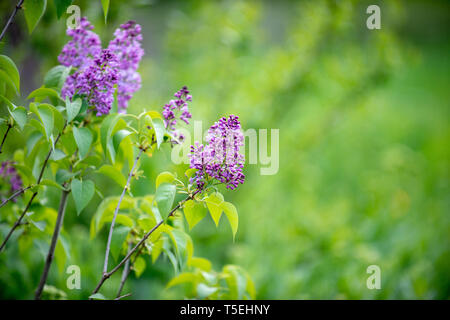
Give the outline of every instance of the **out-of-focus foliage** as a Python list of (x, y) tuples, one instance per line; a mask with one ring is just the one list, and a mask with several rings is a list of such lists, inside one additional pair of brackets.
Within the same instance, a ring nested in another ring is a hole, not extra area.
[[(106, 26), (100, 1), (74, 1), (95, 24), (97, 30), (112, 30), (121, 22), (131, 18), (142, 24), (146, 54), (140, 69), (144, 86), (130, 103), (130, 113), (161, 107), (174, 88), (187, 84), (196, 97), (192, 105), (193, 119), (203, 119), (204, 131), (219, 115), (239, 113), (244, 129), (280, 129), (279, 173), (268, 176), (260, 175), (261, 165), (246, 165), (246, 181), (238, 193), (223, 193), (239, 208), (240, 220), (235, 242), (231, 243), (228, 223), (222, 219), (217, 233), (212, 218), (204, 219), (189, 233), (196, 244), (196, 255), (211, 258), (214, 270), (230, 271), (221, 267), (230, 263), (242, 266), (254, 280), (257, 299), (355, 299), (450, 298), (449, 185), (449, 77), (448, 5), (445, 1), (432, 3), (388, 1), (381, 2), (382, 30), (367, 30), (366, 23), (368, 1), (331, 1), (248, 1), (112, 2)], [(50, 1), (49, 8), (30, 38), (22, 15), (8, 36), (12, 45), (3, 46), (2, 53), (12, 57), (20, 69), (22, 98), (36, 88), (46, 70), (56, 64), (56, 57), (66, 40), (64, 19), (57, 21)], [(49, 297), (86, 298), (97, 281), (104, 251), (105, 235), (90, 240), (89, 223), (101, 200), (97, 196), (77, 219), (75, 205), (70, 201), (62, 237), (70, 237), (71, 249), (66, 265), (76, 264), (82, 267), (81, 290), (67, 290), (65, 269), (51, 268), (47, 292)], [(27, 246), (14, 237), (10, 249), (0, 254), (0, 298), (30, 298), (23, 293), (34, 292), (44, 262), (39, 251), (24, 256), (19, 248)], [(199, 269), (191, 272), (189, 285), (165, 288), (174, 274), (168, 261), (161, 258), (138, 278), (133, 275), (123, 292), (133, 292), (133, 298), (189, 298), (198, 279), (208, 281)], [(173, 169), (165, 165), (171, 154), (167, 151), (141, 163), (144, 177), (133, 183), (134, 196), (155, 192), (154, 180), (159, 172)], [(382, 290), (368, 290), (366, 267), (374, 264), (381, 267)], [(60, 192), (46, 192), (48, 220), (55, 217)], [(121, 189), (106, 178), (96, 182), (104, 194), (118, 194)], [(6, 145), (0, 160), (6, 160), (17, 146), (26, 144), (23, 138), (15, 133), (11, 138), (17, 145)], [(116, 274), (103, 288), (114, 294), (121, 277)], [(8, 15), (8, 2), (0, 4), (2, 16)], [(9, 229), (0, 226), (3, 234)]]

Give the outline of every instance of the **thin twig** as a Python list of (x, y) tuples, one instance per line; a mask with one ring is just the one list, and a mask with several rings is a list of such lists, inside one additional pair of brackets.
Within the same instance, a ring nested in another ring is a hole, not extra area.
[[(38, 189), (36, 189), (36, 190), (32, 195), (21, 215), (15, 223), (4, 240), (0, 247), (0, 253), (6, 245), (7, 242), (16, 228), (20, 225), (21, 221), (27, 212), (32, 203), (32, 202), (37, 195), (38, 193)], [(53, 149), (51, 147), (44, 162), (42, 167), (36, 184), (39, 185), (43, 176), (43, 174), (47, 165), (47, 163), (52, 153)], [(54, 145), (55, 147), (65, 129), (67, 124), (67, 122), (66, 122), (62, 130), (58, 135), (56, 139), (55, 140)]]
[[(155, 230), (163, 224), (164, 220), (162, 220), (154, 226), (151, 230), (147, 232), (144, 236), (127, 254), (118, 265), (115, 266), (110, 272), (104, 273), (101, 279), (96, 287), (92, 293), (93, 294), (97, 293), (100, 289), (105, 281), (113, 275), (123, 265), (129, 260), (131, 256), (148, 238)], [(190, 195), (171, 210), (167, 218), (167, 219), (173, 216), (174, 212), (180, 208), (183, 203), (191, 199), (198, 193), (202, 190), (198, 188), (195, 192)]]
[[(127, 260), (124, 266), (124, 268), (122, 274), (121, 281), (119, 287), (118, 292), (116, 296), (116, 299), (120, 297), (125, 283), (130, 272), (130, 260)], [(128, 251), (131, 250), (132, 246), (132, 242), (130, 242), (128, 246)]]
[(30, 188), (32, 187), (30, 186), (29, 186), (25, 188), (21, 188), (21, 189), (17, 191), (8, 198), (3, 201), (0, 205), (0, 208), (7, 204), (10, 200), (11, 201), (24, 192)]
[(0, 35), (0, 41), (2, 40), (9, 26), (12, 22), (18, 10), (22, 8), (22, 3), (23, 5), (24, 0), (19, 0), (6, 24), (2, 31), (2, 32)]
[(12, 127), (12, 125), (10, 124), (8, 124), (7, 129), (3, 137), (0, 147), (0, 154), (2, 153), (2, 149), (6, 139), (9, 132)]
[(140, 148), (140, 151), (134, 162), (132, 169), (130, 170), (126, 184), (119, 199), (118, 203), (115, 209), (110, 228), (106, 247), (105, 257), (104, 261), (103, 274), (107, 273), (109, 255), (110, 251), (110, 247), (112, 239), (112, 235), (114, 230), (115, 221), (122, 201), (128, 188), (136, 166), (144, 150)]
[(52, 238), (51, 243), (46, 260), (43, 272), (37, 289), (35, 293), (35, 300), (40, 300), (45, 283), (47, 279), (48, 275), (53, 259), (54, 253), (58, 239), (63, 223), (67, 202), (67, 198), (70, 191), (63, 189), (61, 199), (56, 222), (55, 227)]
[(115, 298), (114, 300), (120, 300), (120, 299), (133, 295), (130, 293), (123, 295)]

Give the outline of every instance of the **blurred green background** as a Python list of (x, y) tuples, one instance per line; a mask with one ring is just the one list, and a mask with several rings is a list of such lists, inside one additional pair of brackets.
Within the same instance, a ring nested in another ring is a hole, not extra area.
[[(279, 171), (274, 175), (260, 175), (260, 164), (245, 166), (246, 182), (235, 191), (224, 191), (225, 198), (236, 205), (241, 220), (234, 244), (227, 221), (222, 221), (217, 231), (210, 217), (204, 220), (190, 232), (194, 242), (196, 255), (210, 259), (217, 271), (229, 263), (242, 265), (254, 279), (258, 299), (450, 299), (449, 141), (450, 81), (450, 4), (446, 1), (112, 1), (107, 24), (104, 23), (100, 1), (73, 1), (90, 20), (106, 46), (119, 24), (133, 18), (143, 27), (145, 56), (140, 69), (144, 85), (131, 101), (129, 112), (138, 113), (144, 109), (160, 109), (182, 85), (187, 85), (193, 94), (192, 114), (206, 129), (221, 116), (233, 113), (240, 116), (244, 129), (279, 129)], [(51, 0), (45, 16), (31, 36), (27, 34), (23, 14), (19, 14), (0, 51), (11, 57), (20, 68), (23, 104), (29, 92), (40, 86), (45, 72), (57, 63), (57, 56), (68, 38), (65, 34), (65, 14), (58, 22)], [(48, 283), (64, 291), (70, 299), (87, 298), (99, 279), (107, 233), (93, 240), (89, 240), (89, 222), (101, 199), (97, 197), (79, 218), (70, 202), (64, 227), (70, 238), (71, 254), (66, 263), (81, 265), (82, 290), (66, 290), (66, 275), (52, 268)], [(0, 298), (31, 299), (42, 269), (43, 257), (37, 249), (22, 255), (15, 240), (0, 258)], [(124, 292), (133, 292), (133, 299), (184, 298), (180, 289), (163, 290), (174, 273), (168, 261), (161, 259), (138, 279), (131, 275)], [(168, 164), (170, 153), (168, 149), (141, 164), (146, 177), (137, 181), (132, 186), (135, 195), (154, 192), (154, 179), (161, 170), (177, 171), (181, 176), (184, 168)], [(368, 30), (366, 9), (372, 3), (381, 7), (381, 30)], [(368, 290), (366, 267), (377, 264), (381, 269), (381, 290)], [(3, 162), (26, 141), (16, 133), (0, 158)], [(0, 7), (2, 26), (16, 1), (2, 1)], [(98, 180), (106, 195), (120, 193), (120, 188)], [(54, 192), (44, 195), (48, 205), (57, 209), (59, 194)], [(120, 274), (104, 287), (106, 293), (116, 291)], [(9, 226), (2, 224), (1, 232), (6, 233)]]

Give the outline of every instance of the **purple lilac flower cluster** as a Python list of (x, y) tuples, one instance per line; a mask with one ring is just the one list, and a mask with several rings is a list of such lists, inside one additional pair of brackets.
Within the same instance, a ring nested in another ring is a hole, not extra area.
[(80, 23), (77, 29), (68, 28), (66, 34), (73, 38), (64, 47), (61, 53), (58, 57), (58, 61), (63, 65), (68, 67), (71, 66), (77, 68), (82, 68), (91, 62), (101, 51), (101, 42), (99, 36), (92, 31), (93, 27), (87, 19), (84, 17), (80, 19)]
[(244, 156), (239, 152), (240, 148), (244, 143), (244, 137), (241, 128), (240, 122), (238, 116), (231, 115), (227, 118), (223, 117), (209, 129), (206, 139), (207, 145), (200, 144), (197, 142), (191, 147), (190, 166), (192, 168), (198, 169), (195, 176), (191, 178), (191, 183), (196, 183), (201, 190), (209, 180), (213, 178), (226, 185), (226, 187), (233, 190), (240, 184), (244, 183), (245, 177), (242, 171), (244, 164)]
[(6, 162), (2, 162), (0, 169), (0, 176), (4, 179), (9, 179), (9, 180), (11, 187), (11, 191), (14, 192), (22, 188), (22, 181), (16, 170), (13, 166), (13, 162), (9, 161), (4, 161)]
[(108, 114), (114, 99), (114, 94), (115, 86), (118, 82), (117, 59), (115, 55), (111, 53), (108, 49), (103, 49), (99, 57), (95, 58), (92, 63), (83, 69), (69, 76), (65, 83), (70, 85), (68, 85), (63, 88), (62, 93), (63, 98), (67, 95), (71, 97), (75, 94), (85, 96), (89, 104), (96, 107), (97, 115)]
[(184, 137), (175, 127), (177, 123), (177, 117), (181, 120), (188, 124), (189, 124), (189, 120), (192, 116), (190, 112), (189, 113), (188, 102), (192, 102), (192, 96), (189, 94), (190, 92), (186, 86), (184, 86), (174, 94), (175, 99), (170, 100), (169, 103), (164, 106), (162, 114), (163, 114), (165, 126), (168, 132), (172, 133), (173, 135), (181, 141), (185, 138)]
[(67, 34), (73, 38), (66, 44), (58, 58), (61, 64), (77, 68), (77, 70), (67, 78), (61, 92), (62, 99), (67, 97), (71, 99), (76, 95), (84, 96), (90, 105), (95, 107), (98, 115), (109, 113), (114, 99), (115, 85), (117, 85), (118, 108), (121, 113), (125, 111), (132, 96), (140, 87), (141, 79), (136, 70), (144, 53), (141, 47), (142, 36), (140, 26), (133, 21), (128, 22), (120, 26), (114, 33), (115, 37), (110, 43), (107, 49), (102, 50), (99, 36), (90, 30), (94, 29), (87, 19), (83, 17), (77, 29), (68, 29)]
[(139, 65), (139, 63), (144, 53), (144, 51), (141, 46), (142, 37), (140, 25), (134, 21), (130, 21), (121, 25), (114, 33), (115, 38), (109, 43), (108, 49), (115, 54), (118, 60), (119, 78), (117, 99), (119, 111), (125, 111), (132, 96), (141, 86), (141, 77), (136, 71)]

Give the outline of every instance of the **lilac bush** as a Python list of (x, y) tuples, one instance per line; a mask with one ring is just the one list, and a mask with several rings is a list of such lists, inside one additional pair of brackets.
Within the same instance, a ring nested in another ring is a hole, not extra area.
[[(49, 234), (40, 227), (50, 222), (54, 227), (40, 280), (35, 293), (35, 299), (41, 299), (48, 289), (48, 277), (54, 256), (59, 267), (63, 266), (69, 253), (64, 245), (62, 254), (56, 247), (63, 227), (68, 198), (72, 198), (76, 215), (82, 214), (97, 193), (103, 199), (92, 218), (89, 230), (92, 239), (105, 224), (109, 224), (103, 267), (98, 284), (93, 290), (90, 299), (107, 299), (100, 291), (104, 283), (121, 268), (123, 273), (116, 298), (121, 298), (121, 292), (128, 275), (133, 269), (138, 277), (145, 267), (144, 255), (150, 256), (153, 263), (164, 253), (176, 269), (189, 277), (194, 288), (215, 287), (207, 296), (199, 292), (192, 293), (198, 298), (244, 298), (243, 293), (234, 293), (218, 280), (245, 281), (246, 297), (254, 298), (254, 289), (250, 277), (237, 266), (228, 265), (220, 272), (205, 270), (205, 259), (194, 256), (192, 241), (182, 225), (169, 222), (180, 217), (177, 213), (181, 210), (190, 229), (204, 218), (206, 207), (217, 226), (223, 212), (229, 222), (234, 239), (238, 226), (238, 215), (236, 207), (225, 199), (215, 186), (221, 184), (232, 190), (245, 181), (243, 172), (244, 158), (239, 152), (244, 140), (238, 116), (223, 117), (209, 128), (205, 145), (192, 145), (191, 168), (184, 173), (190, 180), (183, 181), (171, 172), (163, 171), (155, 179), (155, 193), (136, 197), (131, 193), (132, 181), (141, 176), (139, 168), (142, 158), (158, 151), (163, 143), (182, 143), (185, 138), (181, 132), (180, 124), (189, 124), (192, 116), (188, 107), (193, 97), (184, 85), (160, 111), (145, 110), (138, 115), (124, 114), (133, 95), (141, 87), (141, 78), (137, 70), (143, 55), (141, 27), (133, 21), (121, 24), (107, 48), (102, 49), (99, 36), (92, 31), (93, 27), (86, 18), (82, 18), (78, 29), (66, 31), (72, 39), (65, 45), (57, 60), (64, 66), (56, 66), (45, 75), (44, 86), (29, 94), (29, 107), (16, 106), (5, 97), (0, 96), (0, 100), (6, 103), (10, 117), (0, 121), (7, 126), (0, 144), (0, 154), (9, 131), (13, 128), (26, 135), (30, 143), (13, 155), (16, 162), (6, 161), (0, 164), (0, 177), (10, 196), (3, 197), (0, 207), (8, 206), (11, 214), (5, 221), (14, 223), (0, 244), (1, 253), (19, 227), (33, 226), (17, 236), (47, 243)], [(106, 176), (123, 188), (120, 197), (113, 196), (109, 190), (100, 191), (95, 176)], [(61, 191), (56, 220), (52, 210), (39, 210), (47, 205), (47, 195), (42, 192)], [(126, 233), (121, 239), (113, 238), (115, 224), (128, 227)], [(99, 117), (92, 121), (86, 111), (95, 111)], [(3, 64), (12, 64), (8, 57), (0, 55)], [(139, 214), (126, 215), (128, 220), (124, 221), (124, 214), (128, 209)], [(183, 194), (185, 199), (175, 202), (176, 194)], [(206, 271), (209, 279), (196, 276)], [(114, 256), (115, 266), (111, 266), (110, 256)], [(31, 209), (42, 213), (33, 216)], [(106, 197), (100, 194), (104, 191), (110, 194)], [(159, 228), (158, 235), (151, 235)], [(17, 69), (13, 64), (11, 70)]]

